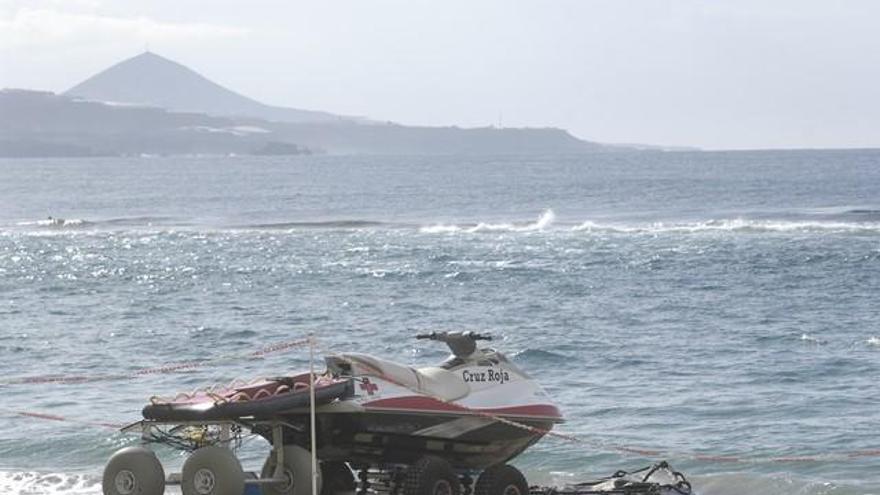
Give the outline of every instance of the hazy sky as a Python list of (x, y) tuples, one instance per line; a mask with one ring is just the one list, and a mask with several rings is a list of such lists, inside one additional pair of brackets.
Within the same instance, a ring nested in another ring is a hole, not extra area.
[(504, 126), (559, 126), (589, 140), (728, 148), (802, 147), (880, 147), (880, 1), (819, 1), (673, 0), (663, 1), (373, 0), (257, 1), (225, 0), (0, 0), (0, 87), (20, 87), (62, 91), (111, 64), (141, 52), (145, 48), (189, 66), (225, 86), (267, 103), (355, 115), (410, 124), (482, 126), (496, 123), (501, 115)]

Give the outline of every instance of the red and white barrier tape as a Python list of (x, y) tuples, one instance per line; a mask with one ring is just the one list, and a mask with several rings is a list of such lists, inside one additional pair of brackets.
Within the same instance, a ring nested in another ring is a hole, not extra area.
[(20, 411), (16, 410), (0, 409), (0, 411), (13, 416), (18, 416), (36, 419), (77, 424), (87, 426), (112, 429), (117, 430), (123, 427), (125, 425), (115, 423), (80, 420), (59, 415), (29, 411)]
[(200, 361), (191, 361), (176, 363), (172, 363), (160, 366), (143, 368), (124, 374), (69, 375), (59, 375), (61, 374), (29, 376), (0, 381), (0, 386), (40, 384), (76, 384), (99, 381), (109, 381), (135, 379), (145, 376), (172, 373), (204, 367), (227, 361), (263, 357), (267, 355), (281, 352), (308, 345), (309, 338), (275, 343), (246, 354), (230, 354)]

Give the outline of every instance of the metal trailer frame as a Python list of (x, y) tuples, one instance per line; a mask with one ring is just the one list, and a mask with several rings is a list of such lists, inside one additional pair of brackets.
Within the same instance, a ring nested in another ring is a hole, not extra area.
[[(220, 426), (220, 444), (228, 446), (232, 440), (231, 430), (234, 425), (250, 429), (254, 426), (259, 425), (269, 426), (272, 431), (272, 449), (269, 456), (274, 456), (276, 463), (275, 470), (270, 478), (262, 478), (258, 476), (254, 478), (245, 477), (245, 485), (279, 484), (287, 482), (284, 473), (284, 452), (283, 431), (284, 427), (300, 430), (300, 428), (284, 421), (278, 420), (265, 420), (243, 421), (229, 420), (207, 421), (170, 421), (142, 420), (122, 427), (119, 432), (126, 433), (140, 433), (142, 439), (149, 443), (161, 443), (148, 441), (148, 434), (151, 429), (161, 426), (194, 426), (199, 427)], [(181, 485), (181, 473), (171, 473), (166, 476), (166, 485)]]

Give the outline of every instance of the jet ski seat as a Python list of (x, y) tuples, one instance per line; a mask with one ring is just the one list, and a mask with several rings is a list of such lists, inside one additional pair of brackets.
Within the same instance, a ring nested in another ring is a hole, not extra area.
[(356, 375), (363, 374), (376, 376), (405, 386), (416, 392), (449, 401), (460, 399), (470, 393), (470, 388), (461, 377), (447, 370), (437, 367), (429, 367), (417, 369), (387, 360), (381, 359), (367, 354), (357, 353), (345, 353), (340, 356), (352, 364), (352, 373)]

